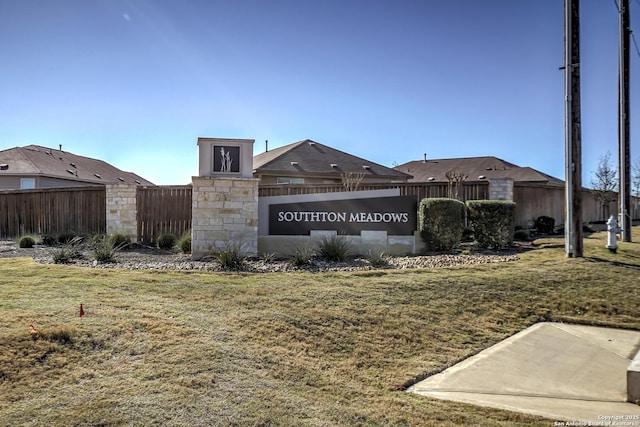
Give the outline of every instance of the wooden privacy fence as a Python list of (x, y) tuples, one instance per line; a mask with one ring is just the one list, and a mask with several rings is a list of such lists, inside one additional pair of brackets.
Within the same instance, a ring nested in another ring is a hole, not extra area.
[(136, 197), (138, 218), (137, 225), (138, 242), (143, 243), (155, 242), (160, 235), (165, 232), (171, 233), (178, 237), (191, 228), (192, 212), (192, 186), (157, 186), (155, 187), (138, 187)]
[[(61, 233), (72, 232), (79, 234), (97, 234), (106, 232), (106, 191), (104, 186), (25, 190), (0, 190), (0, 238), (13, 238), (27, 234), (35, 234), (55, 236)], [(162, 232), (171, 232), (178, 237), (191, 228), (192, 204), (192, 186), (168, 186), (138, 187), (136, 191), (137, 233), (139, 243), (153, 243)], [(558, 225), (564, 223), (564, 188), (530, 183), (514, 183), (513, 198), (516, 203), (516, 224), (524, 226), (530, 225), (534, 219), (542, 215), (554, 217)], [(398, 188), (401, 195), (415, 195), (418, 199), (451, 196), (448, 184), (432, 183), (378, 183), (360, 185), (358, 190), (370, 190)], [(286, 185), (259, 185), (259, 196), (307, 194), (344, 191), (342, 184), (312, 185)], [(609, 209), (604, 209), (589, 190), (583, 190), (583, 222), (604, 220), (609, 213), (617, 215), (618, 201), (610, 203)], [(459, 189), (460, 200), (476, 200), (489, 199), (489, 185), (485, 182), (466, 182)], [(631, 217), (637, 219), (640, 215), (637, 198), (632, 198)]]
[[(532, 225), (533, 221), (540, 216), (548, 216), (554, 218), (557, 225), (565, 224), (565, 191), (564, 187), (532, 183), (514, 183), (513, 199), (516, 204), (516, 224), (524, 226)], [(617, 199), (617, 193), (613, 195), (614, 200), (604, 206), (595, 196), (593, 190), (586, 189), (582, 190), (582, 222), (590, 222), (605, 221), (609, 215), (617, 215), (619, 211), (619, 205)], [(629, 210), (632, 219), (638, 219), (640, 215), (636, 198), (632, 198), (632, 205)]]
[(0, 191), (0, 238), (12, 238), (27, 234), (38, 234), (44, 236), (55, 236), (64, 232), (73, 232), (77, 234), (104, 233), (106, 226), (105, 189), (102, 185), (94, 187), (81, 187), (40, 190)]

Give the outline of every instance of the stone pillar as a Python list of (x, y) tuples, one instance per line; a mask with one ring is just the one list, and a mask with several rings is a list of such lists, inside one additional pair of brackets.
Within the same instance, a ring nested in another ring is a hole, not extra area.
[(106, 184), (106, 233), (110, 235), (116, 233), (124, 233), (130, 238), (133, 243), (137, 242), (137, 184)]
[(489, 200), (502, 200), (513, 201), (513, 180), (509, 179), (493, 179), (489, 181)]
[(222, 248), (229, 243), (239, 244), (244, 255), (257, 256), (258, 238), (258, 179), (250, 178), (212, 177), (201, 176), (192, 178), (193, 185), (192, 206), (192, 259), (197, 260)]

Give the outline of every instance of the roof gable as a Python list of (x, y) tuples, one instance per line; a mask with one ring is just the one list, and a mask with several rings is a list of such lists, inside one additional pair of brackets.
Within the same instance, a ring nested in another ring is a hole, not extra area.
[(558, 185), (562, 185), (563, 181), (530, 167), (522, 167), (493, 156), (478, 157), (443, 159), (430, 159), (418, 161), (411, 161), (395, 167), (395, 169), (414, 175), (410, 182), (448, 182), (446, 175), (450, 170), (467, 175), (467, 180), (472, 181), (488, 179), (511, 179), (515, 182), (541, 182)]
[(401, 171), (393, 169), (341, 151), (312, 140), (307, 139), (256, 155), (253, 160), (254, 173), (281, 173), (292, 174), (335, 175), (339, 176), (346, 173), (364, 173), (368, 175), (392, 179), (405, 180), (411, 176)]
[(0, 164), (7, 165), (6, 169), (0, 169), (0, 175), (35, 175), (52, 177), (86, 183), (103, 184), (120, 182), (145, 185), (154, 185), (150, 182), (134, 173), (123, 171), (101, 160), (77, 155), (68, 152), (35, 145), (30, 145), (23, 147), (17, 147), (0, 151)]

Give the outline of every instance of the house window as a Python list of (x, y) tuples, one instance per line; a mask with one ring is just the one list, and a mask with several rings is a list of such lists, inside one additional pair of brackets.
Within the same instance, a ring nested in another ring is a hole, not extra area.
[(20, 188), (23, 189), (35, 189), (35, 178), (21, 178), (20, 184)]
[(277, 184), (304, 184), (304, 178), (299, 178), (281, 177), (277, 177)]

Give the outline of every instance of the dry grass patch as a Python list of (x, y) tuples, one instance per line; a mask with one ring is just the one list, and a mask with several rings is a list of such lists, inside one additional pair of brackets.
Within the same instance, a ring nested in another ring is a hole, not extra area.
[[(640, 245), (622, 243), (616, 256), (604, 249), (604, 234), (585, 239), (585, 259), (565, 259), (562, 239), (539, 240), (539, 249), (522, 253), (518, 262), (435, 269), (341, 273), (250, 274), (100, 270), (37, 264), (28, 259), (0, 259), (0, 395), (0, 420), (9, 425), (283, 425), (321, 426), (362, 425), (503, 425), (549, 425), (549, 420), (508, 412), (428, 399), (401, 391), (408, 385), (430, 373), (437, 372), (540, 320), (557, 320), (640, 329), (640, 300), (635, 283), (640, 267)], [(78, 304), (83, 303), (87, 315), (78, 317)], [(33, 324), (38, 334), (31, 334), (29, 324)]]

